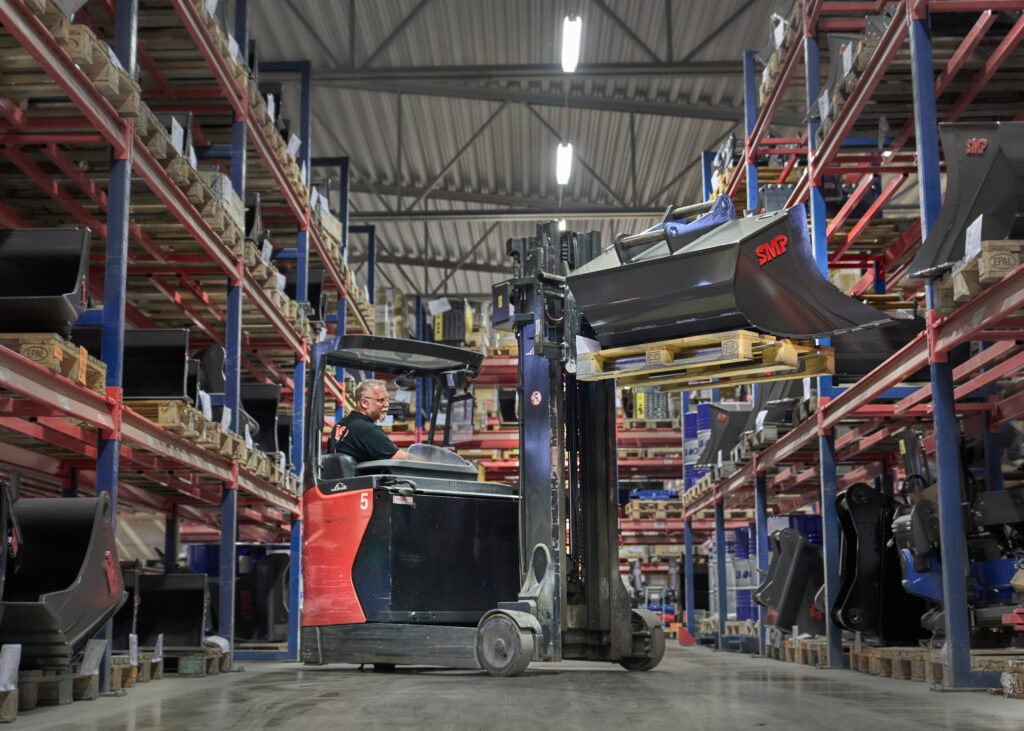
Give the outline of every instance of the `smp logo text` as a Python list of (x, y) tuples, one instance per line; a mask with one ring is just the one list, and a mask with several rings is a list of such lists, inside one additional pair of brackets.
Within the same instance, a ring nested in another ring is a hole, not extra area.
[(966, 155), (973, 156), (978, 156), (983, 155), (987, 147), (988, 141), (986, 138), (971, 138), (966, 141), (966, 147), (965, 149)]
[(755, 252), (757, 256), (759, 265), (762, 266), (786, 252), (786, 248), (788, 243), (788, 239), (785, 235), (781, 235), (774, 238), (768, 243), (762, 245), (756, 248)]

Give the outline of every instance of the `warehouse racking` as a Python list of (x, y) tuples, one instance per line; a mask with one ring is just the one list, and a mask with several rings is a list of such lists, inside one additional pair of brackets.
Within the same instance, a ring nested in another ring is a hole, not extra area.
[[(726, 187), (734, 194), (745, 176), (748, 209), (757, 209), (758, 170), (754, 156), (768, 152), (790, 156), (779, 182), (794, 172), (800, 155), (809, 157), (787, 205), (808, 200), (815, 257), (822, 270), (853, 266), (866, 270), (851, 294), (883, 293), (902, 279), (910, 257), (937, 218), (942, 198), (937, 122), (958, 120), (966, 113), (987, 120), (1021, 120), (1024, 116), (1017, 98), (1004, 92), (1019, 70), (1024, 18), (1004, 30), (992, 31), (998, 10), (1024, 10), (1022, 2), (960, 2), (953, 0), (905, 0), (897, 2), (800, 2), (762, 79), (761, 105), (752, 51), (745, 54), (746, 158)], [(781, 513), (817, 502), (823, 518), (826, 603), (830, 605), (838, 589), (839, 543), (835, 495), (853, 483), (872, 479), (892, 491), (895, 433), (909, 424), (932, 423), (926, 448), (937, 456), (950, 687), (969, 687), (977, 682), (971, 670), (964, 574), (957, 417), (964, 417), (969, 433), (987, 435), (986, 472), (991, 490), (1001, 487), (997, 427), (1022, 416), (1024, 401), (1019, 394), (999, 401), (991, 387), (997, 379), (1020, 372), (1020, 319), (1014, 315), (1024, 304), (1024, 267), (1017, 266), (999, 281), (962, 305), (935, 309), (940, 293), (934, 280), (913, 296), (926, 296), (927, 330), (858, 383), (842, 389), (821, 378), (816, 412), (686, 506), (688, 532), (700, 510), (715, 508), (715, 540), (720, 557), (725, 549), (724, 508), (754, 505), (757, 530), (757, 565), (763, 572), (768, 566), (766, 519), (769, 504)], [(879, 14), (888, 8), (892, 17), (885, 30), (861, 43), (845, 63), (843, 86), (825, 102), (818, 102), (823, 63), (818, 34), (824, 31), (865, 31), (864, 14)], [(921, 211), (874, 250), (865, 250), (858, 241), (869, 221), (884, 210), (903, 184), (916, 181)], [(826, 219), (821, 178), (837, 173), (857, 181), (857, 189), (831, 222)], [(774, 115), (784, 104), (794, 104), (811, 118), (801, 137), (773, 138), (768, 133)], [(953, 12), (976, 14), (976, 23), (963, 37), (932, 40), (929, 17)], [(946, 357), (952, 348), (967, 342), (992, 344), (954, 370)], [(828, 666), (843, 665), (840, 629), (828, 624)], [(906, 376), (930, 365), (931, 385), (915, 389), (900, 387)], [(845, 219), (873, 188), (876, 196), (857, 225), (846, 226)], [(879, 130), (881, 108), (890, 131), (865, 145), (857, 130)], [(838, 464), (855, 465), (850, 472), (837, 476)], [(724, 562), (718, 562), (719, 586), (724, 588)], [(720, 626), (724, 626), (724, 591), (720, 598)], [(840, 424), (851, 428), (841, 438), (834, 435)], [(792, 89), (793, 82), (802, 76), (804, 89)], [(913, 136), (915, 151), (903, 149)], [(883, 188), (874, 182), (891, 175)]]
[[(0, 459), (24, 495), (53, 495), (55, 481), (67, 497), (84, 488), (109, 493), (113, 504), (167, 515), (166, 568), (172, 570), (181, 520), (220, 534), (220, 635), (233, 638), (235, 541), (289, 542), (292, 566), (287, 651), (248, 653), (249, 657), (297, 657), (299, 564), (301, 529), (297, 475), (301, 474), (305, 382), (312, 331), (304, 307), (310, 268), (322, 268), (337, 314), (323, 318), (339, 331), (372, 332), (372, 309), (346, 294), (356, 284), (343, 259), (347, 243), (347, 160), (310, 157), (309, 63), (247, 66), (248, 3), (236, 2), (234, 38), (223, 31), (206, 2), (187, 0), (124, 0), (91, 4), (71, 22), (51, 0), (13, 0), (0, 4), (5, 81), (0, 87), (0, 153), (5, 159), (0, 224), (7, 228), (83, 225), (93, 232), (88, 291), (103, 302), (79, 323), (102, 326), (105, 385), (95, 391), (49, 370), (9, 348), (0, 347), (0, 424), (11, 437), (0, 444)], [(194, 348), (215, 344), (226, 347), (226, 386), (222, 404), (230, 410), (229, 431), (237, 432), (242, 374), (257, 382), (281, 382), (292, 406), (292, 474), (284, 474), (248, 450), (226, 451), (174, 423), (154, 423), (122, 398), (124, 327), (191, 327)], [(296, 276), (295, 298), (283, 297), (275, 266), (255, 252), (223, 199), (198, 175), (185, 150), (176, 151), (154, 114), (165, 111), (191, 111), (196, 158), (219, 166), (239, 204), (252, 190), (260, 193), (270, 239), (280, 247), (276, 264)], [(300, 149), (292, 160), (258, 91), (256, 74), (300, 74)], [(340, 216), (310, 203), (309, 172), (313, 166), (340, 168)], [(336, 404), (344, 402), (343, 373), (327, 383)]]

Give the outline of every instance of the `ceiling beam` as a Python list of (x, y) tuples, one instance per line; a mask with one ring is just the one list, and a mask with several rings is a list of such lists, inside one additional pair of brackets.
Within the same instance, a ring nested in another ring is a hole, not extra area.
[(350, 213), (350, 221), (373, 223), (452, 220), (521, 221), (530, 221), (560, 219), (611, 219), (645, 217), (654, 217), (659, 219), (665, 214), (662, 208), (561, 208), (551, 207), (547, 209), (523, 209), (519, 208), (493, 209), (420, 210), (399, 212), (377, 211), (359, 211)]
[[(660, 102), (641, 99), (627, 99), (577, 94), (571, 94), (457, 84), (406, 82), (381, 80), (372, 82), (362, 81), (316, 81), (317, 87), (341, 88), (362, 91), (396, 93), (400, 92), (404, 94), (527, 104), (545, 106), (661, 116), (738, 122), (743, 120), (744, 111), (741, 107), (677, 102)], [(795, 116), (790, 120), (784, 115), (777, 114), (774, 119), (778, 125), (790, 124), (799, 126), (804, 120)]]
[(393, 30), (363, 62), (362, 66), (368, 66), (375, 60), (377, 56), (387, 48), (402, 32), (408, 25), (431, 0), (421, 0), (419, 4), (411, 10)]
[[(511, 261), (506, 264), (463, 262), (447, 259), (424, 259), (419, 256), (409, 256), (393, 255), (389, 253), (378, 252), (376, 259), (377, 264), (390, 264), (400, 266), (417, 266), (435, 269), (450, 270), (456, 267), (461, 270), (481, 272), (504, 273), (511, 273), (513, 269)], [(350, 254), (349, 259), (350, 264), (355, 263), (360, 264), (365, 261), (365, 254)]]
[[(491, 65), (398, 66), (394, 67), (344, 67), (313, 69), (311, 78), (314, 82), (367, 81), (393, 80), (398, 81), (427, 81), (450, 82), (565, 80), (566, 75), (559, 64), (496, 64)], [(704, 78), (710, 76), (742, 76), (742, 61), (731, 58), (718, 60), (653, 63), (645, 62), (580, 64), (572, 75), (573, 80), (594, 80), (598, 79), (698, 76)]]

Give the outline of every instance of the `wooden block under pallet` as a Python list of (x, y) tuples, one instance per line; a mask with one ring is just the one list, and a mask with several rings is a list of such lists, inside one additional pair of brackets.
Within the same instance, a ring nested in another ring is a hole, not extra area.
[(186, 651), (168, 651), (164, 653), (164, 664), (163, 671), (165, 675), (175, 675), (193, 677), (204, 677), (221, 673), (223, 654), (219, 648), (205, 648), (204, 650)]
[(84, 347), (77, 346), (54, 333), (1, 333), (0, 338), (0, 345), (3, 345), (51, 371), (59, 374), (99, 394), (105, 394), (106, 374), (106, 365), (101, 361), (89, 355)]

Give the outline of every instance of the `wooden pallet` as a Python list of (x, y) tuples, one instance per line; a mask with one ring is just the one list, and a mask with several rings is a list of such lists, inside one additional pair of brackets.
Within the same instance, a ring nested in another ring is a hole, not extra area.
[[(30, 710), (39, 706), (66, 705), (78, 700), (93, 700), (99, 697), (98, 675), (83, 676), (69, 670), (58, 671), (46, 670), (25, 670), (18, 673), (17, 691), (13, 691), (17, 698), (16, 705), (18, 711)], [(5, 703), (11, 702), (4, 698)]]
[(131, 659), (126, 655), (119, 655), (110, 657), (111, 662), (110, 669), (110, 690), (113, 691), (130, 688), (135, 686), (138, 678), (138, 667), (131, 664)]
[(620, 386), (646, 384), (667, 386), (683, 390), (705, 386), (713, 382), (727, 382), (731, 385), (793, 379), (834, 373), (834, 351), (830, 348), (792, 340), (781, 339), (745, 330), (739, 330), (608, 349), (581, 355), (578, 362), (578, 379), (588, 381), (615, 378)]
[[(187, 651), (165, 651), (163, 669), (164, 675), (174, 675), (192, 677), (203, 677), (220, 673), (230, 669), (230, 655), (224, 655), (220, 649), (215, 647), (208, 647), (203, 650)], [(222, 662), (227, 659), (227, 668)]]
[(629, 519), (670, 519), (683, 517), (683, 504), (681, 500), (646, 501), (640, 500), (626, 502), (625, 509), (625, 517)]
[(59, 374), (101, 395), (105, 393), (106, 378), (106, 365), (101, 361), (89, 355), (84, 347), (77, 346), (54, 333), (2, 333), (0, 337), (0, 345), (3, 345), (51, 371)]
[(138, 664), (137, 683), (143, 683), (164, 678), (163, 665), (163, 658), (154, 659), (154, 652), (138, 652)]
[(680, 419), (633, 419), (629, 418), (623, 420), (623, 429), (634, 430), (673, 429), (680, 429)]
[(159, 400), (132, 400), (127, 403), (133, 411), (168, 430), (189, 439), (198, 440), (205, 431), (206, 422), (201, 413), (183, 400), (169, 399)]
[(973, 299), (1019, 266), (1024, 254), (1024, 240), (992, 240), (981, 242), (979, 251), (955, 265), (951, 271), (938, 281), (935, 288), (936, 296), (936, 309), (941, 314), (948, 314), (957, 307)]

